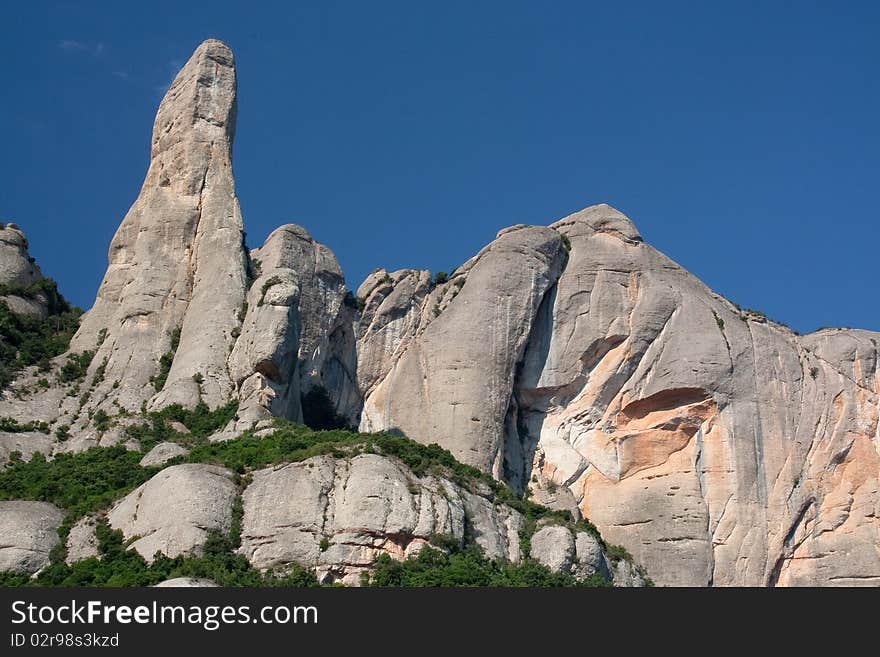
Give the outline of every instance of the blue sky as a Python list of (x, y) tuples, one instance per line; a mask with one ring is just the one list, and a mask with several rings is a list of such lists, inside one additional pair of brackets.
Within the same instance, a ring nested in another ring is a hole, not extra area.
[(277, 224), (299, 222), (336, 252), (352, 289), (375, 267), (450, 270), (472, 255), (502, 227), (517, 223), (545, 224), (587, 205), (606, 201), (630, 215), (647, 240), (729, 298), (806, 332), (827, 324), (880, 329), (876, 284), (880, 163), (880, 2), (457, 2), (153, 2), (147, 3), (93, 2), (19, 3), (3, 12), (0, 28), (4, 96), (0, 111), (5, 140), (0, 153), (0, 220), (18, 222), (28, 235), (33, 255), (71, 301), (88, 308), (104, 272), (109, 240), (138, 192), (146, 171), (153, 114), (174, 73), (203, 38), (220, 37), (235, 50), (239, 79), (239, 114), (234, 159), (237, 187), (251, 246), (258, 245)]

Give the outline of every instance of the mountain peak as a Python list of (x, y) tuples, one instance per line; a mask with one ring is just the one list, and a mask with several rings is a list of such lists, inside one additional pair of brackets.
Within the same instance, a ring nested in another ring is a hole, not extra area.
[(605, 203), (590, 206), (567, 216), (550, 225), (556, 229), (584, 222), (597, 232), (616, 234), (627, 242), (642, 242), (642, 237), (638, 230), (630, 219), (617, 209)]

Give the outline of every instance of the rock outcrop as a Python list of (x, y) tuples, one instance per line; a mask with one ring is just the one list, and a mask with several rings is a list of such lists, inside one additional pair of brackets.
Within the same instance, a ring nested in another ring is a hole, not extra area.
[(138, 552), (150, 562), (158, 551), (172, 558), (184, 554), (197, 554), (204, 544), (211, 530), (228, 533), (231, 525), (233, 504), (238, 491), (232, 480), (232, 472), (220, 467), (204, 464), (181, 464), (164, 469), (117, 503), (109, 512), (107, 518), (111, 527), (122, 531), (125, 540), (133, 540), (130, 546)]
[[(198, 47), (161, 102), (154, 126), (150, 162), (143, 188), (110, 244), (109, 266), (92, 309), (86, 314), (66, 356), (20, 372), (0, 402), (0, 417), (46, 422), (50, 432), (0, 433), (0, 468), (14, 451), (30, 456), (119, 444), (139, 448), (123, 431), (141, 410), (238, 402), (238, 416), (211, 440), (229, 439), (248, 429), (268, 436), (273, 415), (304, 421), (310, 396), (329, 403), (335, 419), (367, 431), (399, 432), (422, 443), (435, 443), (537, 501), (590, 519), (610, 543), (623, 545), (660, 585), (880, 585), (880, 332), (830, 328), (804, 336), (726, 300), (644, 241), (628, 217), (606, 205), (593, 206), (546, 226), (512, 226), (447, 278), (419, 270), (374, 271), (352, 296), (334, 255), (292, 223), (276, 229), (261, 247), (248, 253), (232, 175), (231, 153), (236, 107), (236, 79), (232, 53), (213, 39)], [(379, 554), (410, 555), (439, 533), (463, 539), (467, 531), (493, 557), (518, 560), (520, 516), (483, 493), (436, 476), (417, 477), (393, 458), (367, 455), (321, 458), (257, 471), (244, 492), (243, 554), (262, 570), (300, 561), (328, 581), (353, 582)], [(116, 504), (107, 517), (148, 560), (158, 549), (171, 556), (198, 552), (210, 530), (228, 531), (238, 489), (229, 470), (189, 463), (167, 468)], [(584, 578), (599, 572), (619, 584), (643, 584), (639, 570), (626, 559), (610, 560), (591, 534), (548, 525), (532, 537), (533, 557), (552, 568)], [(0, 506), (1, 565), (32, 573), (46, 564), (60, 516), (43, 507)], [(45, 318), (50, 301), (21, 231), (11, 224), (0, 229), (0, 298), (15, 312)], [(95, 553), (94, 532), (87, 523), (73, 528), (67, 549), (76, 558)], [(85, 376), (60, 377), (63, 363), (81, 352), (95, 352)], [(164, 443), (143, 458), (144, 467), (164, 464), (184, 448)]]
[(496, 506), (486, 497), (440, 477), (428, 476), (418, 477), (394, 459), (374, 454), (365, 454), (346, 459), (323, 456), (296, 463), (253, 472), (253, 481), (243, 492), (242, 552), (257, 568), (266, 569), (296, 563), (314, 568), (322, 581), (358, 584), (360, 573), (368, 569), (380, 553), (400, 558), (413, 554), (427, 544), (434, 536), (445, 535), (464, 541), (466, 530), (490, 557), (519, 561), (519, 531), (523, 525), (522, 515), (504, 506)]
[(32, 501), (0, 501), (0, 572), (9, 571), (26, 574), (34, 574), (49, 564), (50, 552), (60, 541), (57, 531), (65, 516), (64, 512), (50, 503)]
[[(529, 487), (546, 497), (546, 490), (564, 487), (610, 542), (624, 545), (661, 585), (880, 584), (878, 458), (878, 333), (833, 329), (802, 337), (754, 312), (740, 310), (644, 242), (632, 223), (615, 209), (600, 204), (565, 218), (546, 229), (510, 228), (466, 266), (466, 285), (428, 327), (372, 341), (374, 318), (366, 313), (359, 362), (382, 363), (378, 384), (368, 382), (362, 428), (399, 429), (418, 441), (443, 443), (459, 457), (522, 489)], [(565, 247), (549, 236), (536, 247), (515, 241), (553, 232)], [(507, 253), (495, 267), (493, 255)]]
[[(567, 256), (560, 235), (550, 228), (518, 226), (501, 232), (496, 240), (458, 270), (453, 280), (444, 284), (431, 311), (434, 316), (396, 359), (380, 383), (374, 385), (366, 399), (360, 429), (399, 431), (416, 439), (439, 443), (462, 461), (503, 478), (507, 462), (521, 461), (520, 446), (504, 440), (515, 374), (539, 310), (563, 268)], [(365, 360), (388, 360), (385, 355)]]
[(70, 529), (66, 543), (67, 554), (65, 558), (66, 563), (70, 564), (93, 557), (100, 559), (99, 545), (96, 532), (97, 518), (93, 515), (88, 515), (79, 519)]
[(49, 454), (53, 447), (53, 440), (49, 435), (34, 431), (24, 432), (0, 432), (0, 469), (9, 461), (10, 455), (14, 452), (19, 452), (23, 461), (28, 461), (37, 453), (45, 455)]
[(162, 581), (154, 586), (158, 588), (164, 588), (168, 587), (173, 588), (189, 588), (218, 587), (219, 585), (213, 581), (205, 578), (185, 577), (180, 577)]
[(357, 423), (361, 404), (356, 378), (356, 355), (353, 323), (355, 308), (336, 258), (328, 248), (314, 241), (306, 230), (290, 223), (280, 227), (271, 233), (261, 248), (251, 251), (251, 259), (258, 274), (249, 291), (241, 334), (230, 356), (229, 369), (238, 388), (240, 401), (239, 423), (242, 427), (274, 415), (302, 422), (301, 397), (317, 386), (326, 391), (337, 413), (352, 425)]
[[(612, 566), (597, 538), (586, 531), (573, 532), (564, 526), (548, 525), (537, 530), (530, 539), (530, 556), (540, 563), (557, 572), (570, 573), (580, 579), (585, 579), (597, 574), (607, 581), (613, 582)], [(629, 578), (624, 578), (624, 586), (629, 585)]]
[[(114, 400), (124, 408), (137, 411), (145, 401), (153, 409), (176, 403), (192, 407), (201, 399), (214, 408), (231, 398), (234, 387), (225, 364), (240, 322), (237, 317), (245, 297), (246, 265), (242, 219), (234, 189), (231, 155), (236, 109), (236, 78), (232, 52), (220, 41), (210, 40), (200, 45), (175, 79), (159, 106), (153, 130), (150, 165), (141, 192), (114, 236), (109, 249), (109, 266), (93, 306), (85, 316), (71, 344), (72, 351), (97, 351), (89, 374), (103, 366), (103, 380), (95, 387), (89, 405), (113, 411), (110, 402)], [(172, 358), (163, 384), (154, 385), (162, 367), (159, 360), (167, 353)], [(172, 346), (175, 335), (179, 344), (175, 351)]]
[(44, 279), (40, 269), (28, 252), (28, 242), (23, 233), (15, 223), (0, 224), (0, 303), (5, 303), (13, 313), (38, 318), (45, 318), (48, 313), (49, 299), (44, 291), (32, 290), (33, 285)]
[(174, 458), (188, 454), (189, 450), (179, 444), (171, 442), (163, 442), (154, 446), (141, 460), (139, 464), (144, 467), (148, 467), (161, 465)]

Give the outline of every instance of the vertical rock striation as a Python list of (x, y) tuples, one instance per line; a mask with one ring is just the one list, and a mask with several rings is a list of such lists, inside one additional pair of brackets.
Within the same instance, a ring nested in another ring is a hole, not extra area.
[[(388, 371), (366, 396), (361, 430), (395, 430), (421, 441), (436, 442), (450, 450), (459, 460), (493, 473), (497, 477), (503, 476), (505, 458), (511, 456), (503, 439), (516, 369), (532, 329), (532, 323), (546, 294), (552, 289), (562, 269), (566, 255), (559, 234), (549, 228), (520, 226), (500, 232), (497, 239), (461, 268), (463, 272), (432, 295), (431, 319), (389, 368), (386, 355), (378, 356), (370, 369), (378, 374)], [(385, 337), (373, 342), (374, 327), (361, 338), (369, 344), (385, 344)], [(395, 337), (382, 352), (394, 352)], [(403, 299), (404, 316), (411, 303)]]
[[(112, 399), (134, 411), (146, 400), (155, 409), (175, 402), (192, 407), (201, 399), (211, 406), (223, 404), (232, 394), (233, 383), (225, 367), (245, 292), (246, 256), (243, 244), (242, 218), (234, 189), (231, 158), (236, 109), (236, 77), (232, 52), (218, 40), (207, 40), (199, 46), (173, 82), (160, 105), (153, 128), (150, 165), (141, 191), (109, 245), (109, 266), (92, 309), (86, 315), (70, 347), (75, 351), (97, 350), (92, 369), (105, 361), (104, 381), (91, 395), (97, 405)], [(150, 381), (160, 374), (160, 358), (172, 350), (172, 335), (179, 330), (179, 344), (161, 391)]]
[[(645, 243), (626, 216), (604, 204), (570, 215), (545, 229), (513, 227), (463, 268), (466, 284), (448, 306), (434, 305), (439, 315), (425, 324), (425, 305), (403, 276), (373, 274), (362, 287), (366, 307), (359, 332), (361, 384), (366, 398), (362, 429), (398, 429), (422, 443), (441, 442), (460, 458), (565, 509), (575, 503), (611, 543), (624, 545), (660, 585), (779, 585), (880, 584), (880, 432), (877, 425), (880, 402), (880, 333), (830, 329), (803, 337), (755, 312), (741, 310)], [(435, 289), (425, 299), (442, 297)]]

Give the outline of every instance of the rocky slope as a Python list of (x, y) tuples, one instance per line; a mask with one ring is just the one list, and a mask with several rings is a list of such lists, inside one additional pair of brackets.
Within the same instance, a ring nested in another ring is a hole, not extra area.
[[(0, 434), (0, 461), (11, 452), (54, 454), (125, 442), (145, 467), (158, 468), (200, 446), (179, 427), (160, 445), (138, 443), (138, 414), (173, 407), (217, 409), (237, 403), (235, 417), (206, 440), (221, 444), (254, 427), (257, 436), (271, 436), (273, 415), (302, 422), (317, 392), (335, 419), (366, 432), (386, 431), (435, 444), (535, 501), (592, 520), (608, 541), (624, 546), (660, 585), (880, 585), (880, 333), (832, 328), (803, 336), (731, 303), (644, 242), (630, 219), (607, 205), (593, 206), (546, 226), (512, 226), (444, 280), (422, 270), (374, 271), (352, 296), (334, 254), (297, 225), (280, 226), (258, 249), (246, 249), (230, 159), (236, 104), (235, 67), (229, 48), (211, 40), (198, 47), (162, 100), (154, 127), (150, 166), (141, 192), (113, 239), (106, 276), (65, 357), (54, 358), (47, 386), (37, 385), (48, 374), (29, 368), (1, 395), (0, 416), (46, 422), (50, 434), (33, 428)], [(490, 557), (519, 561), (522, 515), (478, 486), (468, 487), (441, 474), (421, 475), (385, 454), (326, 454), (249, 470), (247, 479), (215, 465), (174, 462), (102, 512), (144, 558), (198, 553), (212, 531), (234, 531), (241, 499), (239, 554), (261, 570), (303, 564), (327, 581), (355, 582), (381, 554), (404, 559), (439, 534), (476, 541)], [(610, 559), (603, 542), (580, 528), (552, 523), (528, 529), (531, 557), (557, 572), (638, 584), (640, 575), (627, 559)], [(0, 230), (3, 279), (27, 286), (40, 277), (19, 230)], [(35, 528), (59, 525), (50, 513), (36, 522), (10, 506), (4, 526), (22, 526), (15, 555), (48, 555), (51, 545), (34, 548)], [(67, 556), (95, 553), (93, 515), (70, 531)], [(46, 565), (44, 558), (15, 556), (30, 572)], [(161, 510), (170, 498), (179, 512), (171, 520)]]
[[(565, 218), (544, 229), (556, 236), (538, 266), (526, 243), (516, 245), (514, 262), (504, 262), (495, 276), (471, 283), (479, 267), (491, 267), (490, 257), (527, 229), (505, 232), (463, 269), (466, 283), (430, 325), (402, 338), (392, 338), (383, 351), (392, 354), (384, 382), (368, 391), (362, 428), (401, 429), (416, 440), (437, 440), (462, 460), (488, 470), (519, 488), (564, 487), (608, 538), (627, 547), (663, 585), (773, 585), (880, 584), (878, 392), (878, 333), (836, 329), (800, 336), (754, 312), (740, 310), (644, 242), (629, 219), (603, 204)], [(503, 276), (509, 269), (528, 279)], [(562, 258), (564, 266), (543, 265)]]

